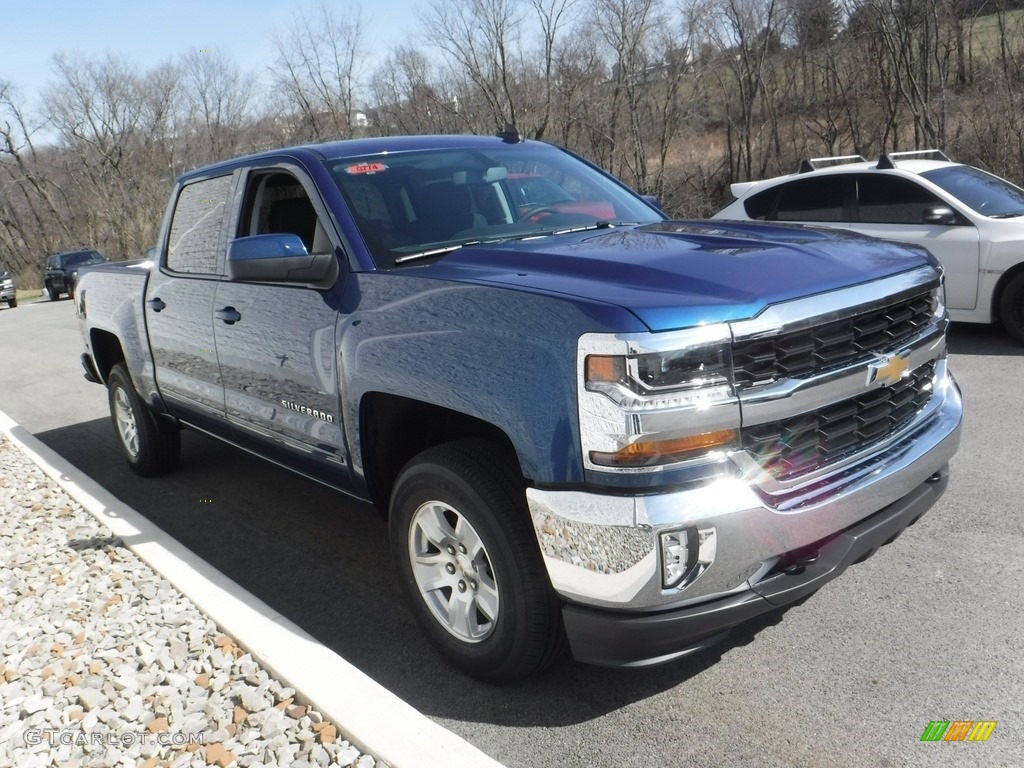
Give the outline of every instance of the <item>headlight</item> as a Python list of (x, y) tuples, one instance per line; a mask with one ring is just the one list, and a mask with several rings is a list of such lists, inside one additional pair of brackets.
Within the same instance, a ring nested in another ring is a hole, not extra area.
[(723, 451), (738, 447), (739, 409), (731, 379), (730, 334), (725, 324), (666, 334), (639, 334), (624, 336), (589, 334), (580, 339), (579, 350), (581, 435), (585, 466), (593, 470), (631, 472), (658, 470), (685, 462), (720, 460)]
[(933, 316), (937, 318), (942, 318), (946, 312), (946, 303), (944, 279), (937, 288), (933, 289), (931, 293)]

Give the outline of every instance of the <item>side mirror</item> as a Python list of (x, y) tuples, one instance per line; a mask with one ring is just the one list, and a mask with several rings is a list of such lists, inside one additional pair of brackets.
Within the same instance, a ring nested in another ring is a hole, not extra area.
[(927, 224), (942, 225), (951, 225), (956, 223), (956, 214), (950, 207), (943, 205), (938, 205), (925, 208), (922, 214), (922, 222)]
[(337, 258), (333, 252), (310, 254), (300, 238), (294, 234), (264, 234), (233, 239), (229, 244), (227, 251), (227, 268), (229, 279), (233, 281), (299, 283), (312, 285), (316, 287), (328, 287), (334, 283), (338, 273)]

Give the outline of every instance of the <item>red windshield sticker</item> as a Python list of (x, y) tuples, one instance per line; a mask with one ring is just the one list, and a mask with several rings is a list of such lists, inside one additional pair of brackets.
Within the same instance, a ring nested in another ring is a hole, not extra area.
[(358, 174), (373, 174), (387, 170), (388, 166), (383, 163), (378, 163), (366, 163), (353, 165), (346, 167), (346, 172), (353, 175)]

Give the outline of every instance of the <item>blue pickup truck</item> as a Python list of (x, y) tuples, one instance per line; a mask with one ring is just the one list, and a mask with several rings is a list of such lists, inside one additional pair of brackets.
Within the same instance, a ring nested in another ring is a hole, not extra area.
[(86, 378), (106, 385), (115, 431), (130, 467), (147, 477), (172, 469), (179, 457), (181, 427), (199, 430), (378, 506), (388, 519), (396, 570), (419, 623), (451, 664), (481, 679), (500, 684), (537, 672), (568, 652), (580, 661), (620, 667), (664, 662), (712, 644), (741, 622), (802, 598), (899, 535), (941, 496), (960, 434), (962, 399), (946, 364), (946, 315), (940, 266), (925, 250), (841, 232), (751, 223), (673, 221), (618, 181), (568, 151), (506, 133), (497, 137), (395, 137), (331, 143), (268, 152), (189, 172), (174, 185), (154, 261), (96, 267), (82, 275), (76, 300), (85, 346)]

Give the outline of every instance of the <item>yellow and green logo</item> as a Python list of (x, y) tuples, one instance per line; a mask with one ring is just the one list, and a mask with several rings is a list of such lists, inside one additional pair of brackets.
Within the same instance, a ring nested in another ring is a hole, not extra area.
[(997, 725), (997, 721), (930, 721), (921, 736), (920, 741), (934, 742), (941, 741), (987, 741)]

